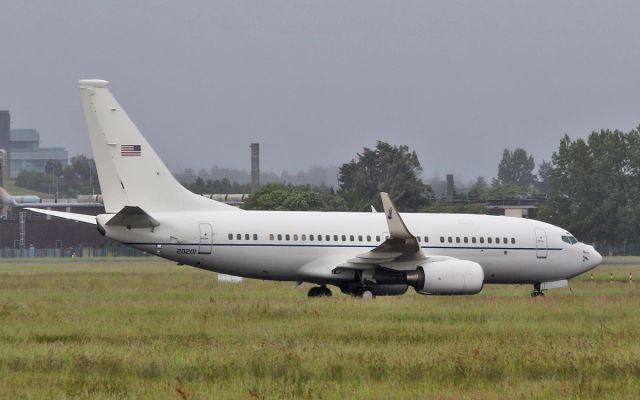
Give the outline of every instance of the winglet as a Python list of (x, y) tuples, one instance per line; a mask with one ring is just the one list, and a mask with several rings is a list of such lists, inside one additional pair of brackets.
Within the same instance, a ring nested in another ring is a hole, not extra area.
[(380, 194), (382, 199), (383, 207), (386, 217), (390, 235), (392, 237), (406, 239), (413, 239), (414, 237), (409, 231), (406, 226), (404, 222), (400, 216), (395, 206), (386, 192), (381, 192)]

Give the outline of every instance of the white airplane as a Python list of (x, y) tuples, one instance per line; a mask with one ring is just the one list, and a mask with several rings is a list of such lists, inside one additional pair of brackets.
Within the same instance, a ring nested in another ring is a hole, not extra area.
[(445, 295), (474, 294), (480, 292), (485, 283), (518, 284), (533, 284), (532, 296), (543, 295), (543, 290), (567, 286), (567, 280), (600, 265), (602, 257), (593, 247), (579, 242), (566, 230), (546, 223), (527, 219), (483, 215), (399, 213), (386, 193), (381, 193), (384, 212), (316, 212), (246, 211), (191, 193), (176, 180), (109, 91), (105, 80), (79, 80), (80, 92), (104, 201), (105, 214), (94, 216), (31, 208), (32, 211), (97, 225), (101, 234), (135, 248), (184, 264), (220, 273), (256, 279), (317, 283), (308, 293), (308, 297), (331, 296), (329, 285), (338, 286), (342, 292), (370, 299), (377, 295), (401, 295), (411, 286), (420, 294)]

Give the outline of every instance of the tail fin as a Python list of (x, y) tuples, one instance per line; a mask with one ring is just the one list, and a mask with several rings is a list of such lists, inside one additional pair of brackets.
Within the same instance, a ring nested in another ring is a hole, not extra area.
[(82, 103), (103, 196), (106, 213), (117, 213), (126, 206), (137, 206), (148, 212), (175, 211), (183, 210), (196, 211), (214, 210), (219, 211), (233, 211), (237, 208), (194, 194), (182, 186), (173, 176), (118, 103), (107, 88), (108, 82), (103, 80), (79, 80)]

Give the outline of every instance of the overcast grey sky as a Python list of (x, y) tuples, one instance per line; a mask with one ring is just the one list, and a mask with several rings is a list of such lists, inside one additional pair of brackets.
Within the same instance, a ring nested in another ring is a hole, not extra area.
[(111, 81), (111, 90), (171, 169), (207, 168), (214, 164), (234, 168), (249, 168), (249, 142), (260, 141), (262, 168), (274, 171), (298, 171), (313, 165), (341, 164), (378, 139), (409, 146), (417, 152), (425, 170), (425, 178), (454, 172), (459, 180), (472, 180), (476, 175), (494, 176), (503, 148), (524, 147), (539, 161), (550, 158), (564, 132), (575, 138), (605, 127), (628, 130), (640, 124), (640, 2), (628, 1), (325, 1), (27, 1), (0, 2), (0, 109), (10, 109), (14, 128), (34, 127), (40, 131), (45, 146), (64, 146), (73, 154), (90, 152), (76, 84), (78, 78), (103, 78)]

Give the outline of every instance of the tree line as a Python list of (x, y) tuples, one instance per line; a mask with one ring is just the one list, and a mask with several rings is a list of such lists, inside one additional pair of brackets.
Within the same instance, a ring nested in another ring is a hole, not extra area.
[(538, 214), (540, 219), (566, 228), (583, 241), (596, 244), (598, 248), (610, 253), (638, 253), (640, 241), (640, 127), (627, 132), (604, 130), (591, 133), (586, 140), (581, 139), (571, 140), (566, 134), (562, 139), (558, 149), (553, 155), (548, 172), (548, 198)]
[(78, 155), (71, 158), (68, 165), (64, 165), (58, 161), (48, 161), (45, 166), (45, 172), (33, 171), (21, 171), (15, 179), (16, 186), (41, 192), (47, 193), (53, 197), (68, 198), (74, 198), (81, 194), (100, 194), (100, 189), (94, 160), (83, 155)]

